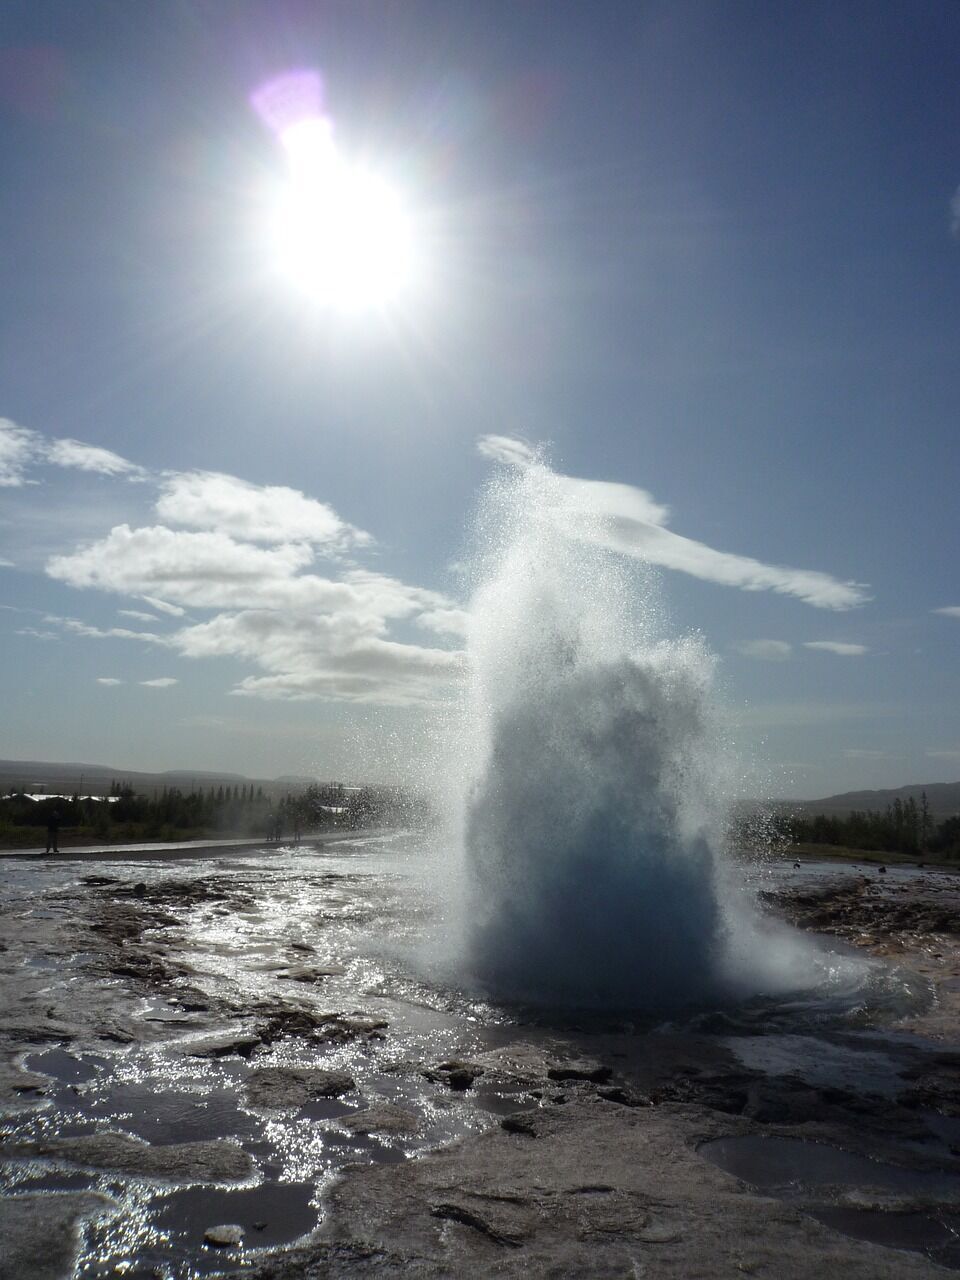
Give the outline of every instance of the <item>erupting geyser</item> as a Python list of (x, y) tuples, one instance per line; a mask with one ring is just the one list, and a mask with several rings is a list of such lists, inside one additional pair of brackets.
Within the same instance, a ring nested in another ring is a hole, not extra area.
[[(771, 937), (723, 866), (728, 762), (710, 696), (714, 659), (699, 638), (665, 639), (655, 572), (604, 549), (590, 520), (606, 520), (600, 489), (556, 474), (537, 458), (520, 454), (490, 487), (481, 518), (481, 582), (472, 601), (469, 647), (471, 677), (458, 815), (463, 856), (463, 912), (459, 924), (461, 963), (471, 979), (492, 995), (553, 1005), (662, 1009), (784, 986)], [(800, 984), (793, 955), (789, 986)]]

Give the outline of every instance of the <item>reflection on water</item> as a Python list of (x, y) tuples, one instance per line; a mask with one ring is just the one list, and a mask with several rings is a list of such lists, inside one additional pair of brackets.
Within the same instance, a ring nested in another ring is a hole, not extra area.
[[(960, 1172), (912, 1169), (881, 1162), (823, 1143), (791, 1138), (752, 1135), (714, 1140), (701, 1145), (698, 1152), (717, 1166), (766, 1193), (802, 1204), (805, 1211), (836, 1230), (877, 1244), (921, 1252), (950, 1267), (960, 1267), (957, 1214), (950, 1212), (960, 1198)], [(897, 1196), (923, 1199), (931, 1205), (929, 1212), (917, 1212), (897, 1201)]]
[[(48, 956), (55, 980), (44, 966), (30, 966), (60, 1022), (76, 1020), (71, 1046), (28, 1051), (22, 1065), (49, 1078), (40, 1104), (5, 1117), (3, 1138), (22, 1143), (114, 1129), (156, 1145), (232, 1138), (254, 1158), (255, 1174), (240, 1187), (165, 1184), (93, 1170), (79, 1171), (65, 1159), (9, 1160), (0, 1171), (0, 1185), (9, 1192), (91, 1189), (112, 1196), (120, 1208), (91, 1229), (78, 1274), (101, 1280), (123, 1263), (127, 1276), (160, 1274), (178, 1280), (224, 1268), (224, 1254), (203, 1244), (206, 1228), (226, 1223), (244, 1227), (243, 1255), (307, 1235), (321, 1220), (323, 1190), (347, 1163), (400, 1162), (434, 1145), (492, 1127), (507, 1112), (539, 1104), (526, 1085), (484, 1076), (462, 1093), (423, 1075), (423, 1067), (476, 1056), (520, 1040), (544, 1049), (596, 1053), (619, 1068), (662, 1063), (667, 1045), (693, 1063), (722, 1055), (738, 1069), (891, 1098), (903, 1087), (894, 1038), (862, 1029), (929, 1000), (929, 984), (875, 963), (861, 966), (862, 982), (850, 979), (855, 966), (824, 963), (825, 988), (781, 999), (757, 999), (656, 1025), (650, 1017), (627, 1013), (555, 1015), (475, 1000), (426, 963), (423, 943), (432, 928), (431, 867), (414, 838), (378, 836), (315, 848), (256, 850), (243, 857), (109, 865), (119, 883), (82, 885), (81, 878), (105, 869), (94, 862), (10, 866), (6, 907), (31, 923), (23, 954)], [(769, 1138), (761, 1149), (731, 1138), (703, 1154), (764, 1190), (864, 1185), (915, 1191), (918, 1175), (828, 1147)], [(140, 940), (179, 971), (153, 988), (108, 971), (88, 941), (65, 957), (60, 939), (100, 905), (128, 901), (135, 882), (146, 886), (140, 897), (167, 918)], [(348, 1073), (355, 1087), (335, 1098), (311, 1097), (297, 1105), (253, 1106), (244, 1087), (250, 1072), (266, 1066), (310, 1067)], [(404, 1122), (365, 1134), (347, 1120), (388, 1104)], [(858, 1227), (860, 1208), (830, 1203), (816, 1211), (847, 1214), (830, 1222), (854, 1234), (881, 1230), (874, 1221)], [(904, 1220), (900, 1241), (912, 1233), (933, 1249), (933, 1226)], [(195, 1056), (204, 1038), (223, 1038), (223, 1057)], [(253, 1035), (249, 1059), (236, 1056), (229, 1044)], [(931, 1218), (940, 1232), (952, 1233), (946, 1211)], [(330, 1018), (324, 1039), (303, 1031)]]

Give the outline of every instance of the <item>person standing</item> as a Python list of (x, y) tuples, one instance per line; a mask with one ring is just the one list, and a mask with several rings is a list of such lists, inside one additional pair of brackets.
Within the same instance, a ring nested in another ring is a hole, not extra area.
[(46, 847), (45, 851), (48, 855), (52, 850), (55, 854), (59, 852), (58, 843), (58, 837), (61, 820), (61, 816), (59, 811), (55, 806), (47, 812), (47, 826)]

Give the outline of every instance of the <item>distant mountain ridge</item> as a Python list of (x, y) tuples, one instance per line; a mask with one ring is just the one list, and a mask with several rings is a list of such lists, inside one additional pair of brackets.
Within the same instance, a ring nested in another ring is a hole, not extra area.
[(6, 792), (15, 787), (22, 787), (28, 791), (40, 789), (63, 792), (103, 792), (113, 781), (130, 786), (142, 794), (155, 795), (165, 788), (186, 791), (222, 786), (261, 786), (267, 795), (281, 795), (294, 788), (302, 789), (318, 779), (283, 777), (272, 779), (253, 779), (237, 773), (179, 769), (159, 772), (138, 771), (92, 763), (9, 760), (0, 760), (0, 792)]
[(870, 811), (881, 812), (898, 799), (904, 802), (911, 798), (919, 805), (925, 792), (930, 816), (940, 820), (960, 814), (960, 781), (952, 783), (940, 783), (912, 784), (890, 789), (854, 791), (835, 795), (816, 800), (778, 802), (782, 807), (807, 815), (823, 814), (829, 816), (842, 816), (853, 811)]

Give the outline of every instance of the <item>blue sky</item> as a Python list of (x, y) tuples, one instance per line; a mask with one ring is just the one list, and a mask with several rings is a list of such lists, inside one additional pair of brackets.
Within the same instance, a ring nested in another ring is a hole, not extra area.
[[(227, 768), (259, 776), (376, 772), (376, 738), (403, 739), (457, 686), (469, 518), (492, 463), (476, 446), (484, 434), (546, 442), (558, 472), (642, 490), (642, 544), (664, 563), (663, 598), (678, 632), (699, 629), (721, 659), (719, 682), (746, 750), (768, 763), (773, 792), (798, 796), (960, 777), (960, 614), (956, 522), (960, 309), (960, 10), (952, 3), (415, 3), (11, 3), (0, 18), (0, 239), (5, 267), (0, 312), (0, 494), (1, 756), (102, 762), (134, 768)], [(272, 269), (264, 203), (285, 172), (280, 146), (249, 104), (256, 88), (289, 68), (317, 68), (342, 153), (365, 161), (405, 193), (421, 254), (415, 280), (385, 308), (355, 314), (317, 305)], [(693, 547), (825, 575), (805, 597), (788, 569), (757, 582)]]

